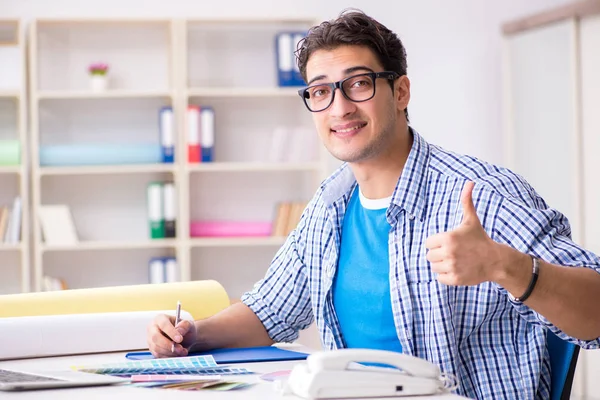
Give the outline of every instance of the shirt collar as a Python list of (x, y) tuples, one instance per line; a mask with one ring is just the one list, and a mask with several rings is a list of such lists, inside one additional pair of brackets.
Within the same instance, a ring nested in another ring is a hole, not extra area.
[[(415, 217), (422, 221), (425, 209), (427, 190), (426, 183), (430, 152), (429, 144), (414, 129), (410, 128), (413, 139), (413, 143), (399, 180), (393, 193), (390, 206), (390, 217), (394, 218), (401, 210), (405, 210), (409, 217)], [(345, 163), (321, 184), (324, 204), (328, 207), (343, 197), (348, 197), (357, 183), (349, 165)], [(398, 210), (391, 206), (396, 205)]]

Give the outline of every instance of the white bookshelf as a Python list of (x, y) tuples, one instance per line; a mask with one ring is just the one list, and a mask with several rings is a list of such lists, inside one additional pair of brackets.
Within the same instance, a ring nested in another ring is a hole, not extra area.
[[(156, 162), (139, 164), (99, 163), (88, 165), (84, 162), (60, 164), (40, 157), (40, 149), (81, 144), (93, 145), (126, 146), (136, 143), (159, 144), (158, 109), (175, 104), (174, 65), (174, 23), (169, 20), (74, 19), (70, 20), (33, 20), (30, 26), (30, 61), (32, 145), (32, 207), (36, 217), (42, 205), (67, 204), (71, 213), (78, 237), (78, 243), (66, 245), (50, 245), (45, 243), (38, 219), (34, 218), (34, 270), (36, 290), (40, 290), (44, 274), (65, 280), (69, 288), (97, 287), (111, 285), (148, 283), (147, 265), (150, 258), (160, 256), (178, 256), (181, 245), (177, 239), (150, 240), (147, 229), (146, 190), (148, 183), (158, 181), (178, 181), (178, 165)], [(99, 92), (91, 89), (87, 66), (95, 61), (109, 64), (107, 89)]]
[[(264, 19), (253, 20), (33, 20), (30, 30), (30, 64), (32, 141), (32, 202), (35, 216), (43, 204), (68, 204), (80, 241), (74, 245), (45, 245), (37, 220), (34, 226), (34, 272), (37, 291), (45, 274), (64, 279), (71, 288), (146, 283), (149, 257), (173, 256), (177, 258), (180, 280), (219, 279), (233, 299), (238, 297), (265, 273), (272, 258), (285, 237), (190, 237), (190, 223), (197, 220), (256, 221), (273, 221), (278, 201), (308, 201), (327, 172), (327, 162), (314, 130), (311, 116), (304, 107), (295, 87), (278, 87), (275, 54), (275, 34), (280, 30), (306, 29), (314, 24), (309, 20)], [(141, 140), (158, 137), (158, 109), (171, 104), (176, 120), (176, 159), (174, 164), (110, 165), (40, 165), (40, 146), (98, 141), (117, 143), (125, 137)], [(175, 181), (178, 196), (177, 235), (175, 239), (149, 239), (147, 218), (146, 189), (148, 182)], [(216, 128), (214, 162), (188, 164), (185, 125), (187, 105), (210, 105), (215, 111)], [(274, 129), (292, 127), (303, 149), (293, 157), (274, 160), (268, 153)], [(86, 65), (100, 60), (114, 66), (115, 80), (105, 92), (92, 92), (88, 87)]]
[(20, 197), (22, 206), (20, 220), (20, 239), (18, 243), (5, 243), (0, 239), (0, 253), (2, 260), (0, 268), (0, 294), (27, 292), (31, 290), (30, 260), (29, 249), (29, 189), (27, 160), (27, 127), (26, 104), (27, 98), (26, 75), (26, 44), (23, 24), (18, 20), (0, 20), (0, 65), (2, 65), (0, 76), (0, 140), (19, 140), (19, 165), (0, 165), (0, 206), (7, 206), (12, 208), (15, 197)]

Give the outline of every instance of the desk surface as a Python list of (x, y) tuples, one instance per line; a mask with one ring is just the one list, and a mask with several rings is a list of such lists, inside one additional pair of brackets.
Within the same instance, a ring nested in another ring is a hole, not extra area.
[[(223, 392), (208, 390), (190, 391), (144, 388), (125, 386), (112, 386), (26, 391), (20, 392), (0, 392), (0, 398), (5, 399), (49, 399), (60, 398), (60, 400), (79, 399), (92, 400), (109, 398), (113, 400), (139, 398), (146, 400), (161, 399), (159, 400), (194, 398), (208, 399), (247, 400), (297, 400), (301, 398), (291, 395), (282, 395), (275, 388), (273, 383), (261, 380), (260, 375), (265, 373), (291, 369), (298, 361), (289, 361), (285, 362), (273, 362), (238, 364), (233, 365), (247, 368), (257, 373), (252, 375), (232, 376), (232, 380), (240, 381), (255, 382), (256, 384), (248, 388)], [(106, 353), (100, 354), (43, 358), (5, 361), (0, 362), (0, 368), (13, 369), (24, 371), (67, 369), (74, 365), (93, 365), (127, 361), (124, 353)], [(425, 397), (398, 397), (398, 399), (409, 400), (450, 400), (463, 399), (463, 397), (452, 395), (441, 395)]]

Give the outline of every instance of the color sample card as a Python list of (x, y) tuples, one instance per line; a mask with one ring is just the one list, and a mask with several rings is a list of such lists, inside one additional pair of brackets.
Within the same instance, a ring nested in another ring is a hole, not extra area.
[(222, 375), (245, 374), (252, 374), (253, 372), (243, 368), (230, 368), (223, 366), (218, 366), (212, 356), (194, 356), (192, 357), (168, 358), (137, 361), (131, 361), (122, 363), (106, 364), (97, 366), (81, 367), (73, 367), (79, 371), (93, 373), (118, 376), (127, 376), (143, 374), (154, 374), (185, 375), (193, 374), (198, 375)]
[(131, 375), (131, 382), (162, 382), (185, 381), (205, 381), (209, 380), (213, 381), (220, 378), (220, 376), (212, 375), (207, 376), (201, 375), (184, 375), (178, 374), (174, 375), (162, 374), (158, 375), (152, 374), (142, 374), (138, 375)]
[(200, 380), (196, 381), (165, 382), (142, 382), (132, 383), (131, 386), (142, 388), (152, 388), (169, 389), (189, 391), (194, 391), (203, 389), (207, 389), (221, 391), (236, 390), (246, 388), (254, 385), (254, 383), (248, 382), (225, 381), (221, 380)]
[(217, 364), (212, 356), (196, 356), (192, 357), (170, 358), (165, 358), (117, 363), (107, 364), (103, 364), (96, 367), (76, 367), (76, 369), (86, 372), (105, 374), (130, 374), (151, 373), (148, 371), (156, 371), (153, 373), (159, 373), (168, 370), (175, 370), (202, 369), (206, 368), (217, 367)]
[(243, 382), (232, 382), (226, 381), (228, 382), (223, 382), (213, 385), (207, 386), (206, 389), (213, 390), (221, 391), (236, 390), (246, 388), (251, 386), (255, 383)]

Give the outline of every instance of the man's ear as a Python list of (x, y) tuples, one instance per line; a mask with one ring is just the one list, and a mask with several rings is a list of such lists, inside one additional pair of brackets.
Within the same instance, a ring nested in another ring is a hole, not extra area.
[(408, 106), (410, 99), (410, 82), (409, 78), (405, 75), (404, 75), (397, 79), (394, 86), (395, 88), (394, 96), (397, 103), (397, 109), (401, 111), (405, 110)]

